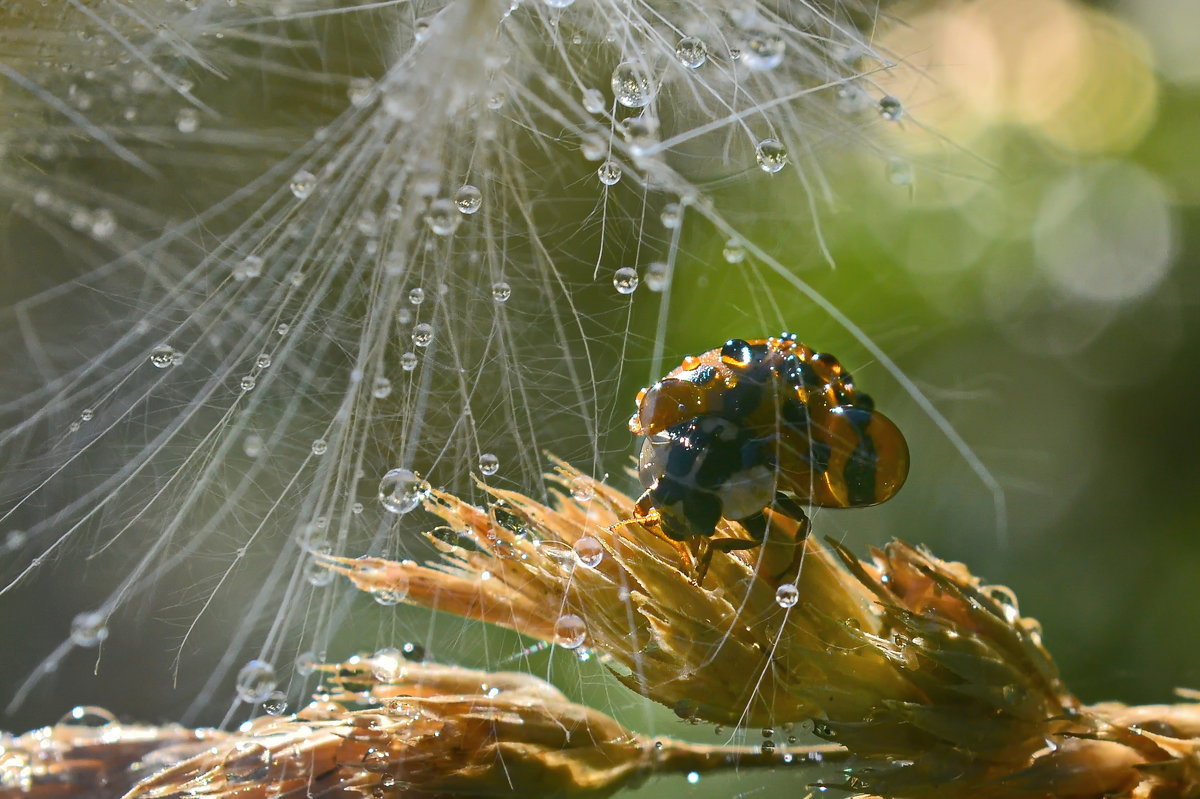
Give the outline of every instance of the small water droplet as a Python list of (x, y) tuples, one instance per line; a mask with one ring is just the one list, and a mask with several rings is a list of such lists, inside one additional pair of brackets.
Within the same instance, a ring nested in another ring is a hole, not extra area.
[(777, 604), (783, 608), (790, 608), (796, 605), (799, 599), (799, 591), (796, 585), (792, 583), (784, 583), (777, 588), (775, 596)]
[(498, 303), (503, 303), (508, 301), (511, 296), (512, 291), (511, 286), (506, 282), (500, 281), (492, 284), (491, 291), (493, 300)]
[(689, 36), (683, 38), (677, 43), (675, 51), (676, 57), (683, 66), (689, 69), (698, 69), (707, 61), (708, 53), (706, 45), (700, 38)]
[(775, 752), (776, 746), (774, 740), (764, 740), (761, 745), (760, 749), (763, 754), (771, 754)]
[(300, 170), (295, 173), (291, 179), (289, 186), (292, 193), (296, 198), (301, 199), (307, 198), (312, 192), (316, 184), (316, 177), (310, 172), (306, 170)]
[(588, 88), (583, 91), (582, 96), (582, 104), (587, 113), (598, 114), (605, 110), (606, 104), (604, 96), (600, 90), (595, 88)]
[(20, 530), (9, 530), (5, 536), (5, 549), (8, 551), (14, 551), (24, 546), (27, 540), (27, 532)]
[(419, 305), (423, 303), (425, 299), (425, 292), (423, 288), (419, 287), (415, 287), (409, 291), (408, 296), (409, 302), (414, 305)]
[(579, 502), (586, 502), (591, 500), (596, 495), (591, 482), (581, 479), (574, 481), (571, 489), (572, 497)]
[(199, 128), (199, 114), (195, 108), (188, 107), (180, 110), (176, 115), (175, 120), (176, 127), (181, 133), (188, 134), (193, 133)]
[(402, 675), (402, 669), (405, 659), (400, 650), (394, 647), (385, 647), (376, 651), (371, 657), (370, 663), (372, 675), (377, 681), (385, 683), (397, 681)]
[(250, 391), (256, 386), (256, 378), (252, 375), (245, 375), (240, 378), (239, 386), (242, 391)]
[(386, 510), (395, 514), (406, 514), (417, 508), (429, 494), (430, 488), (429, 484), (413, 471), (402, 468), (395, 468), (387, 472), (381, 480), (378, 493), (379, 500)]
[(386, 399), (392, 392), (392, 384), (389, 378), (378, 376), (374, 378), (372, 385), (372, 396), (378, 399)]
[(176, 352), (173, 347), (166, 345), (161, 345), (153, 349), (149, 357), (151, 364), (157, 368), (163, 369), (168, 367), (174, 365)]
[(592, 161), (597, 161), (603, 158), (608, 150), (607, 144), (605, 140), (599, 136), (594, 134), (586, 134), (581, 138), (580, 145), (581, 152), (585, 159)]
[(70, 636), (73, 643), (79, 646), (88, 647), (97, 646), (107, 638), (109, 633), (106, 623), (106, 616), (99, 611), (85, 611), (76, 615), (72, 621)]
[(262, 438), (256, 434), (248, 434), (243, 441), (243, 451), (245, 455), (252, 458), (256, 458), (262, 453), (264, 443)]
[(604, 555), (604, 549), (599, 540), (590, 536), (584, 536), (576, 541), (573, 548), (578, 563), (585, 568), (595, 568), (602, 562)]
[(86, 408), (81, 411), (80, 416), (81, 421), (86, 422), (91, 421), (94, 417), (94, 409), (90, 408)]
[(318, 654), (312, 651), (306, 651), (297, 655), (294, 665), (295, 671), (299, 676), (307, 676), (313, 673), (316, 667), (322, 659)]
[(499, 458), (494, 454), (489, 452), (481, 454), (478, 462), (481, 473), (488, 477), (498, 472), (500, 464)]
[(429, 346), (433, 340), (434, 330), (431, 324), (427, 323), (419, 323), (413, 326), (411, 334), (412, 341), (415, 346), (424, 348)]
[(622, 176), (622, 171), (620, 166), (615, 162), (611, 160), (606, 160), (601, 164), (597, 170), (597, 175), (602, 184), (608, 186), (612, 186), (619, 182)]
[(898, 121), (903, 115), (903, 105), (899, 99), (890, 95), (886, 95), (879, 100), (878, 107), (880, 116), (885, 119), (891, 121)]
[[(304, 577), (309, 584), (315, 587), (323, 587), (331, 584), (336, 575), (332, 570), (327, 568), (315, 556), (310, 556), (304, 566)], [(314, 553), (319, 552), (327, 555), (331, 548), (327, 545), (314, 547)]]
[(468, 215), (474, 214), (481, 209), (482, 201), (482, 192), (475, 186), (467, 184), (460, 187), (454, 194), (453, 201), (456, 207), (461, 214)]
[(402, 575), (394, 574), (389, 576), (387, 586), (370, 590), (370, 594), (376, 603), (382, 606), (393, 606), (400, 603), (407, 597), (409, 589), (406, 578)]
[(740, 241), (736, 239), (729, 239), (726, 243), (723, 250), (723, 256), (725, 261), (730, 264), (736, 264), (743, 261), (746, 253), (744, 247)]
[(246, 663), (238, 672), (235, 685), (238, 697), (243, 701), (252, 704), (258, 704), (270, 696), (277, 686), (277, 680), (274, 668), (270, 663), (255, 659)]
[(579, 648), (586, 639), (587, 634), (586, 623), (576, 614), (566, 614), (558, 618), (554, 628), (554, 642), (562, 648), (571, 650)]
[(324, 454), (327, 450), (328, 445), (326, 440), (322, 438), (318, 438), (313, 441), (311, 447), (312, 454), (319, 456)]
[(286, 712), (287, 706), (286, 695), (281, 691), (277, 690), (272, 692), (261, 704), (263, 711), (269, 715), (274, 716), (278, 716), (282, 715)]
[(668, 267), (666, 263), (662, 262), (652, 262), (647, 266), (645, 274), (645, 282), (648, 289), (655, 292), (661, 292), (667, 287), (668, 279)]
[(639, 108), (647, 106), (653, 99), (655, 91), (654, 84), (648, 69), (645, 65), (637, 61), (626, 61), (617, 66), (612, 73), (611, 85), (615, 97), (618, 103), (629, 108)]
[(627, 295), (631, 294), (637, 289), (639, 282), (639, 277), (637, 271), (631, 267), (622, 267), (615, 271), (613, 277), (613, 285), (620, 294)]
[(761, 169), (765, 172), (772, 174), (776, 173), (783, 169), (788, 160), (787, 149), (777, 139), (767, 138), (758, 142), (756, 149), (756, 159)]
[(434, 234), (441, 236), (448, 236), (454, 233), (462, 222), (462, 215), (453, 201), (445, 198), (432, 201), (424, 216), (427, 225)]
[(400, 364), (402, 369), (407, 372), (415, 370), (418, 364), (419, 360), (415, 353), (411, 352), (405, 352), (400, 357)]
[(350, 80), (347, 89), (347, 96), (352, 105), (356, 107), (363, 107), (369, 103), (372, 97), (375, 83), (372, 79), (365, 77), (357, 77)]
[(280, 323), (276, 329), (276, 333), (281, 336), (285, 335), (290, 331), (290, 326), (286, 323)]
[(747, 37), (742, 54), (741, 62), (751, 69), (758, 71), (769, 71), (779, 66), (783, 61), (786, 44), (785, 39), (777, 33), (769, 31), (752, 31)]
[(663, 226), (669, 229), (675, 229), (680, 226), (682, 219), (682, 211), (681, 206), (677, 203), (668, 203), (663, 208), (660, 217)]
[(269, 772), (272, 760), (271, 752), (260, 744), (254, 741), (243, 741), (236, 744), (226, 755), (222, 763), (222, 768), (224, 775), (229, 782), (236, 783), (256, 781), (264, 779)]

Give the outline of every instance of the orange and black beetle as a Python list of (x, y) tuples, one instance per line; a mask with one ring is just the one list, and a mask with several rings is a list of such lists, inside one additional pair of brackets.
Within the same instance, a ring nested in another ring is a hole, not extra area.
[[(635, 506), (640, 521), (652, 523), (690, 559), (689, 550), (682, 543), (704, 538), (707, 544), (695, 578), (701, 580), (712, 550), (728, 551), (758, 546), (767, 535), (767, 508), (799, 522), (799, 537), (807, 534), (808, 520), (803, 506), (846, 508), (873, 505), (890, 499), (906, 481), (909, 459), (906, 441), (894, 423), (876, 410), (870, 397), (856, 390), (850, 376), (831, 355), (815, 352), (787, 332), (776, 338), (727, 341), (721, 348), (685, 358), (681, 366), (637, 395), (637, 411), (628, 423), (632, 433), (646, 437), (639, 461), (639, 476), (645, 490)], [(712, 538), (720, 518), (738, 521), (753, 539)]]

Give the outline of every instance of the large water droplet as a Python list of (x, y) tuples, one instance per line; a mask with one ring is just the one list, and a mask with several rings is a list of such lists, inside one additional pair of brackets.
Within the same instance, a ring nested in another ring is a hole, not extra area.
[(453, 201), (456, 207), (461, 214), (468, 215), (474, 214), (481, 209), (482, 201), (482, 192), (475, 186), (467, 184), (460, 187), (454, 194)]
[(245, 375), (240, 378), (239, 382), (239, 386), (242, 391), (251, 391), (256, 385), (256, 378), (252, 375)]
[(586, 568), (596, 568), (604, 558), (604, 549), (599, 540), (590, 536), (584, 536), (577, 540), (573, 547), (575, 555), (580, 565)]
[(498, 303), (506, 303), (511, 296), (512, 291), (511, 286), (506, 282), (500, 281), (492, 284), (491, 291), (493, 300)]
[(677, 44), (675, 51), (676, 57), (683, 66), (690, 69), (696, 69), (700, 67), (707, 61), (708, 53), (706, 45), (700, 38), (689, 36), (681, 39)]
[(282, 715), (286, 712), (287, 706), (286, 696), (282, 691), (276, 690), (271, 693), (261, 704), (263, 711), (269, 715), (276, 716)]
[(422, 348), (427, 347), (432, 343), (434, 332), (432, 325), (428, 323), (419, 323), (413, 326), (411, 334), (411, 338), (414, 345)]
[(558, 619), (554, 628), (554, 642), (562, 648), (571, 650), (579, 648), (586, 639), (587, 634), (586, 623), (576, 614), (565, 614)]
[[(104, 708), (96, 706), (77, 706), (72, 709), (59, 720), (58, 724), (76, 727), (82, 727), (94, 729), (108, 727), (117, 724), (117, 717), (111, 712)], [(0, 785), (3, 785), (2, 779)]]
[(175, 362), (175, 356), (176, 352), (173, 347), (166, 345), (160, 345), (152, 350), (149, 357), (151, 364), (157, 368), (163, 369), (173, 365)]
[(622, 171), (619, 165), (615, 161), (607, 160), (600, 165), (597, 171), (597, 175), (603, 185), (610, 186), (614, 185), (620, 181), (622, 175)]
[(107, 638), (109, 633), (106, 623), (106, 616), (98, 611), (85, 611), (76, 615), (72, 621), (70, 636), (73, 643), (79, 646), (90, 647), (97, 646)]
[(623, 267), (616, 270), (613, 277), (613, 285), (620, 294), (628, 295), (633, 293), (637, 289), (639, 282), (639, 277), (637, 271), (631, 267)]
[(482, 453), (479, 458), (479, 467), (482, 474), (489, 476), (496, 474), (498, 472), (500, 464), (499, 458), (493, 453)]
[(758, 164), (763, 171), (771, 174), (779, 172), (787, 164), (788, 156), (787, 150), (781, 142), (772, 138), (766, 138), (757, 143), (756, 150), (756, 156)]
[(443, 198), (432, 202), (424, 216), (425, 221), (432, 232), (440, 236), (448, 236), (454, 233), (462, 222), (462, 215), (453, 201), (449, 199)]
[(639, 61), (626, 61), (617, 66), (612, 75), (611, 83), (613, 92), (617, 102), (626, 107), (633, 108), (639, 108), (647, 106), (652, 100), (654, 95), (654, 83), (646, 66)]
[(226, 755), (222, 763), (222, 768), (225, 778), (232, 783), (248, 782), (262, 780), (268, 775), (272, 760), (271, 752), (260, 744), (254, 741), (243, 741), (236, 744)]
[(415, 287), (409, 291), (408, 296), (409, 302), (414, 305), (419, 305), (423, 303), (425, 299), (425, 292), (423, 288), (419, 287)]
[(799, 591), (797, 586), (792, 583), (785, 583), (778, 586), (775, 596), (777, 604), (783, 608), (790, 608), (796, 605), (799, 599)]
[(235, 685), (238, 697), (243, 701), (252, 704), (258, 704), (270, 696), (277, 686), (277, 680), (274, 667), (269, 663), (255, 659), (245, 664), (238, 672)]
[(299, 199), (307, 198), (312, 192), (316, 184), (316, 177), (310, 172), (306, 170), (300, 170), (295, 173), (290, 182), (289, 187), (293, 195)]
[(381, 504), (391, 513), (403, 514), (413, 511), (430, 493), (430, 485), (413, 471), (402, 468), (395, 468), (387, 472), (381, 480), (378, 493)]

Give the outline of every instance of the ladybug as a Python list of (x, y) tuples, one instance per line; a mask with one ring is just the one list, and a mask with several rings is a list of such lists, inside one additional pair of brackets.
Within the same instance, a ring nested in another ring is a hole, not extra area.
[[(645, 437), (639, 461), (639, 478), (645, 491), (637, 501), (635, 521), (656, 526), (686, 560), (694, 562), (691, 545), (698, 545), (702, 554), (692, 582), (701, 582), (713, 552), (752, 548), (765, 542), (768, 526), (767, 509), (798, 522), (797, 538), (804, 538), (810, 526), (805, 507), (851, 508), (878, 504), (894, 496), (907, 478), (909, 459), (906, 441), (896, 425), (876, 409), (870, 396), (857, 390), (850, 375), (835, 358), (798, 343), (794, 334), (784, 333), (777, 337), (753, 340), (730, 339), (720, 348), (685, 358), (680, 366), (637, 395), (637, 410), (628, 422), (631, 433)], [(751, 539), (713, 538), (722, 518), (738, 522)]]

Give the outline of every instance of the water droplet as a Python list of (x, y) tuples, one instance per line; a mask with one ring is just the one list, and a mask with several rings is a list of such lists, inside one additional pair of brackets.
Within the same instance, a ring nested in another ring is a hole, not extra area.
[(663, 208), (660, 217), (663, 226), (669, 229), (675, 229), (680, 226), (682, 219), (682, 209), (678, 203), (668, 203)]
[(285, 335), (290, 331), (290, 326), (286, 323), (280, 323), (276, 329), (276, 333), (281, 336)]
[(784, 583), (777, 588), (775, 596), (777, 604), (783, 608), (790, 608), (796, 605), (799, 599), (799, 591), (796, 585), (792, 583)]
[(296, 198), (301, 199), (307, 198), (312, 192), (316, 184), (316, 177), (310, 172), (306, 170), (300, 170), (295, 173), (291, 179), (289, 186), (292, 193)]
[(647, 106), (653, 99), (655, 89), (652, 79), (645, 65), (637, 61), (626, 61), (617, 66), (612, 75), (611, 84), (614, 95), (618, 103), (629, 108), (639, 108)]
[(72, 642), (78, 646), (89, 647), (97, 646), (108, 637), (109, 631), (106, 625), (106, 615), (98, 611), (85, 611), (76, 615), (72, 621), (70, 635)]
[(677, 43), (675, 51), (676, 57), (683, 66), (690, 69), (696, 69), (700, 67), (707, 61), (708, 53), (706, 45), (700, 38), (689, 36), (683, 38)]
[(381, 480), (378, 493), (381, 504), (391, 513), (403, 514), (413, 511), (430, 493), (430, 485), (413, 471), (402, 468), (395, 468), (387, 472)]
[(481, 472), (486, 476), (494, 475), (498, 472), (500, 464), (499, 458), (494, 453), (482, 453), (479, 458), (479, 467)]
[(661, 292), (666, 288), (668, 281), (668, 267), (666, 263), (662, 262), (652, 262), (647, 266), (645, 276), (645, 282), (648, 289), (655, 292)]
[(378, 399), (383, 399), (388, 397), (392, 392), (392, 384), (389, 378), (378, 376), (374, 378), (372, 386), (372, 395)]
[(606, 104), (604, 96), (600, 90), (595, 88), (588, 88), (583, 91), (582, 96), (582, 103), (584, 108), (588, 113), (599, 114), (605, 110)]
[[(323, 587), (331, 584), (336, 575), (333, 571), (323, 566), (321, 562), (316, 557), (310, 556), (304, 566), (304, 577), (309, 584), (315, 587)], [(328, 553), (331, 548), (327, 545), (314, 547), (314, 552)]]
[(782, 36), (776, 33), (768, 31), (753, 31), (748, 36), (743, 49), (741, 61), (751, 69), (758, 71), (767, 71), (778, 67), (783, 61), (786, 43)]
[(322, 658), (314, 652), (310, 651), (306, 651), (301, 653), (297, 656), (294, 664), (295, 672), (300, 676), (307, 676), (313, 673), (316, 667), (320, 662)]
[(601, 164), (597, 170), (597, 175), (603, 185), (612, 186), (619, 182), (622, 176), (622, 171), (620, 166), (615, 162), (611, 160), (606, 160)]
[(746, 253), (744, 247), (740, 241), (736, 239), (729, 239), (726, 243), (723, 250), (723, 256), (725, 261), (730, 264), (736, 264), (743, 261)]
[[(72, 709), (59, 720), (58, 724), (75, 727), (95, 728), (102, 728), (117, 724), (117, 718), (113, 713), (104, 708), (96, 706), (77, 706)], [(4, 784), (0, 780), (0, 785)]]
[(375, 85), (375, 83), (372, 79), (364, 77), (358, 77), (350, 79), (347, 89), (347, 96), (352, 105), (356, 107), (362, 107), (366, 105), (370, 102)]
[(756, 150), (756, 159), (761, 169), (765, 172), (772, 174), (779, 172), (787, 164), (788, 156), (787, 149), (778, 140), (771, 138), (766, 138), (757, 143)]
[(372, 656), (370, 662), (372, 675), (377, 681), (385, 683), (397, 681), (402, 675), (402, 668), (405, 659), (400, 650), (394, 647), (387, 647), (377, 650)]
[(435, 234), (441, 236), (448, 236), (454, 233), (462, 221), (462, 215), (453, 201), (449, 199), (444, 198), (433, 201), (426, 212), (424, 218), (431, 231)]
[(628, 267), (623, 267), (616, 270), (613, 277), (613, 285), (620, 294), (627, 295), (631, 294), (637, 289), (639, 282), (639, 277), (637, 272), (634, 268)]
[(245, 375), (240, 378), (239, 384), (241, 391), (250, 391), (256, 386), (256, 378), (252, 375)]
[(498, 303), (506, 303), (511, 296), (512, 290), (510, 285), (506, 282), (500, 281), (492, 284), (491, 291), (493, 300)]
[(578, 616), (574, 614), (566, 614), (558, 618), (554, 628), (554, 642), (562, 648), (571, 650), (579, 648), (586, 641), (587, 632), (585, 622)]
[(650, 151), (656, 140), (658, 125), (657, 120), (648, 114), (643, 114), (623, 120), (620, 126), (623, 134), (629, 143), (631, 152), (636, 155), (643, 155)]
[(905, 159), (898, 157), (889, 158), (886, 168), (886, 174), (888, 181), (894, 185), (903, 186), (911, 185), (913, 182), (913, 173), (911, 165)]
[(91, 421), (94, 417), (94, 409), (90, 408), (86, 408), (81, 411), (80, 415), (80, 419), (85, 422)]
[(255, 659), (246, 663), (238, 672), (235, 685), (238, 697), (243, 701), (252, 704), (257, 704), (270, 696), (277, 686), (277, 680), (274, 668), (270, 663)]
[(267, 775), (271, 766), (272, 758), (270, 751), (260, 744), (254, 741), (243, 741), (236, 744), (226, 755), (222, 763), (222, 768), (225, 778), (232, 783), (250, 782), (264, 779)]
[(581, 152), (585, 159), (592, 161), (597, 161), (603, 158), (607, 152), (608, 148), (605, 140), (599, 136), (594, 134), (587, 134), (581, 138), (580, 146)]
[(278, 716), (282, 715), (286, 712), (287, 706), (286, 696), (282, 691), (276, 690), (271, 693), (261, 704), (263, 711), (269, 715), (274, 716)]
[(687, 782), (693, 785), (698, 784), (700, 780), (700, 774), (694, 771), (690, 771), (686, 776)]
[(586, 502), (591, 500), (595, 495), (594, 488), (590, 482), (579, 478), (572, 486), (571, 492), (574, 499), (579, 502)]
[(895, 97), (890, 95), (886, 95), (879, 100), (878, 107), (880, 116), (885, 119), (891, 121), (898, 121), (903, 115), (903, 107), (901, 101)]
[(176, 114), (175, 121), (176, 127), (181, 133), (188, 134), (195, 132), (199, 126), (199, 114), (195, 108), (188, 107), (182, 109)]
[(312, 454), (319, 456), (324, 454), (327, 450), (328, 445), (326, 440), (322, 438), (318, 438), (313, 441), (311, 447)]
[(415, 287), (409, 291), (408, 296), (409, 302), (414, 305), (419, 305), (423, 303), (425, 299), (425, 292), (423, 288)]
[(252, 458), (256, 458), (262, 453), (264, 443), (262, 438), (256, 434), (251, 434), (246, 436), (243, 442), (243, 451), (245, 455)]
[(160, 345), (151, 352), (149, 359), (152, 365), (161, 369), (174, 365), (176, 351), (170, 345)]
[(407, 372), (415, 370), (418, 364), (419, 360), (415, 353), (411, 352), (405, 352), (400, 357), (400, 364), (402, 369)]
[(110, 237), (115, 231), (117, 227), (117, 223), (115, 215), (108, 208), (100, 208), (95, 211), (91, 227), (91, 233), (93, 237), (99, 240), (104, 240)]
[(476, 213), (480, 208), (482, 204), (482, 192), (477, 187), (467, 184), (460, 187), (454, 194), (453, 201), (459, 212), (465, 215), (471, 215)]
[(764, 740), (761, 745), (760, 749), (763, 754), (771, 754), (775, 752), (776, 746), (774, 740)]
[(409, 590), (407, 580), (403, 575), (394, 574), (389, 576), (389, 584), (385, 587), (372, 589), (370, 593), (375, 602), (382, 606), (393, 606), (403, 601), (408, 594)]
[(585, 568), (595, 568), (602, 562), (604, 555), (604, 550), (599, 540), (590, 536), (584, 536), (577, 540), (573, 548), (578, 563)]
[(548, 7), (555, 8), (566, 8), (572, 5), (576, 0), (542, 0)]
[(413, 328), (411, 334), (412, 341), (415, 346), (424, 348), (429, 346), (433, 339), (434, 331), (432, 325), (428, 323), (418, 323)]

